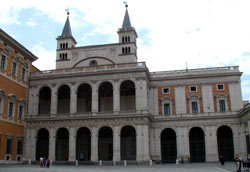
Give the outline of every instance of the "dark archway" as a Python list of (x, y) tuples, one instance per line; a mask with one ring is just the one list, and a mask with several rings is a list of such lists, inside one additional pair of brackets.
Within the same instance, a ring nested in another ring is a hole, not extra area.
[(108, 82), (106, 82), (102, 83), (99, 87), (99, 92), (98, 90), (99, 96), (99, 103), (98, 108), (99, 106), (99, 112), (112, 111), (113, 111), (113, 88), (112, 84)]
[(103, 127), (99, 130), (98, 145), (98, 156), (99, 160), (110, 161), (114, 160), (113, 159), (113, 132), (111, 128), (109, 127)]
[(135, 96), (135, 86), (134, 82), (128, 80), (123, 82), (122, 83), (120, 87), (120, 110), (135, 110), (136, 106), (135, 108), (135, 101), (136, 103)]
[(121, 133), (121, 139), (120, 143), (121, 143), (120, 147), (121, 155), (121, 160), (136, 160), (136, 131), (134, 127), (130, 126), (126, 126), (122, 128)]
[(202, 129), (198, 127), (193, 127), (189, 132), (189, 140), (190, 154), (190, 158), (191, 162), (205, 162), (205, 144), (204, 133)]
[(90, 85), (88, 84), (81, 84), (78, 89), (77, 94), (77, 111), (78, 113), (85, 112), (91, 112), (92, 102), (92, 90)]
[(42, 87), (39, 93), (39, 99), (38, 114), (50, 114), (51, 100), (51, 89), (47, 86), (43, 87)]
[(218, 152), (218, 156), (223, 155), (225, 160), (228, 161), (233, 161), (234, 159), (234, 151), (233, 136), (231, 128), (227, 126), (222, 126), (218, 128), (217, 133)]
[(176, 161), (177, 155), (176, 135), (176, 134), (174, 130), (170, 128), (165, 128), (161, 133), (161, 150), (162, 162), (165, 163), (172, 163)]
[(39, 130), (37, 134), (36, 149), (36, 160), (39, 160), (41, 156), (42, 157), (48, 158), (49, 150), (49, 133), (47, 129), (43, 128)]
[(57, 109), (57, 113), (69, 113), (70, 111), (70, 90), (69, 86), (65, 85), (62, 85), (58, 90), (58, 96)]
[(76, 159), (80, 161), (90, 161), (91, 153), (91, 133), (89, 129), (85, 127), (81, 127), (83, 128), (78, 129), (77, 133), (76, 146)]
[(59, 161), (68, 161), (69, 151), (69, 133), (67, 129), (65, 128), (61, 128), (57, 131), (56, 142), (56, 160)]

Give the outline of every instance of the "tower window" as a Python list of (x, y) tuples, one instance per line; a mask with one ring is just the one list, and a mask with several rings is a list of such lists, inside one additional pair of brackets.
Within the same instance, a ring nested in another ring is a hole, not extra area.
[(66, 43), (66, 48), (68, 48), (68, 43)]
[(124, 43), (124, 37), (122, 37), (122, 43)]
[(128, 42), (130, 42), (130, 36), (128, 36)]

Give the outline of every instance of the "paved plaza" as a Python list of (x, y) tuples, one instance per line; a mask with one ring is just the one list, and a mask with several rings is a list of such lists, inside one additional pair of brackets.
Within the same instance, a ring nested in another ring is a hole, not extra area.
[(232, 172), (236, 171), (235, 168), (235, 164), (232, 162), (228, 163), (226, 163), (224, 167), (221, 167), (219, 163), (199, 163), (183, 164), (179, 165), (171, 164), (165, 164), (149, 166), (147, 165), (136, 165), (120, 166), (122, 165), (116, 166), (110, 166), (82, 165), (78, 166), (68, 165), (52, 165), (49, 169), (45, 168), (40, 168), (39, 165), (30, 165), (32, 166), (24, 165), (0, 165), (0, 172), (118, 172), (116, 171), (123, 172)]

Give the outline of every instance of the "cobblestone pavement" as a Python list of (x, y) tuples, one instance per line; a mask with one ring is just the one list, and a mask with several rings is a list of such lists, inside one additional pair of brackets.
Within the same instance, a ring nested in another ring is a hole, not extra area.
[(81, 165), (77, 166), (69, 165), (53, 165), (49, 168), (40, 168), (39, 165), (30, 165), (32, 166), (24, 165), (0, 165), (0, 172), (118, 172), (116, 171), (123, 172), (232, 172), (236, 171), (235, 168), (235, 164), (232, 162), (228, 163), (226, 163), (224, 167), (221, 167), (219, 163), (199, 163), (183, 164), (179, 165), (171, 164), (165, 164), (149, 166), (147, 165), (131, 165), (125, 166), (119, 165), (115, 166), (111, 166)]

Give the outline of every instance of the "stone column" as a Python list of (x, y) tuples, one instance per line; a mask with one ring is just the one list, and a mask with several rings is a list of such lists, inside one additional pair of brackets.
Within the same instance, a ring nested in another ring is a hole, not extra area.
[(162, 159), (161, 154), (161, 129), (159, 128), (155, 128), (155, 133), (154, 131), (155, 137), (155, 146), (154, 144), (155, 150), (155, 155), (157, 160), (161, 160)]
[(150, 160), (149, 153), (149, 130), (148, 125), (141, 126), (143, 127), (143, 136), (142, 134), (143, 138), (143, 143), (144, 145), (143, 150), (144, 148), (143, 155), (143, 159), (144, 161), (148, 161)]
[(55, 87), (53, 87), (51, 94), (51, 112), (49, 113), (53, 114), (57, 114), (57, 97), (58, 99), (57, 94), (57, 88)]
[(114, 129), (113, 138), (113, 161), (117, 161), (116, 162), (121, 160), (120, 149), (120, 139), (119, 126), (116, 126), (112, 129)]
[(30, 149), (29, 147), (30, 151), (30, 157), (32, 161), (34, 161), (37, 159), (35, 158), (36, 152), (36, 141), (37, 137), (36, 136), (36, 132), (34, 128), (31, 128), (33, 129), (29, 129), (31, 130), (30, 137)]
[(70, 113), (73, 114), (77, 112), (77, 91), (75, 87), (75, 85), (71, 87), (70, 103)]
[(140, 92), (141, 96), (141, 108), (144, 110), (148, 110), (148, 96), (147, 98), (148, 94), (147, 95), (148, 91), (147, 83), (146, 79), (142, 79), (141, 82), (141, 94)]
[(214, 126), (206, 126), (205, 129), (205, 144), (206, 152), (205, 150), (206, 154), (206, 162), (211, 162), (218, 161), (218, 149), (217, 140), (217, 136), (216, 132), (217, 134), (216, 127)]
[(181, 128), (177, 128), (177, 137), (178, 135), (177, 140), (177, 157), (186, 159), (190, 157), (189, 142), (189, 137), (188, 128), (186, 127), (179, 127)]
[(239, 135), (239, 142), (240, 146), (239, 144), (240, 150), (240, 155), (242, 156), (246, 154), (247, 150), (246, 137), (245, 133), (244, 124), (239, 124), (239, 132), (240, 130)]
[(139, 111), (140, 114), (141, 106), (141, 93), (140, 89), (141, 91), (140, 84), (140, 80), (138, 79), (137, 78), (135, 86), (136, 88), (135, 87), (136, 91), (135, 89), (136, 93), (135, 92), (136, 100), (136, 111)]
[(143, 159), (143, 148), (142, 144), (143, 146), (142, 133), (142, 127), (141, 125), (137, 125), (136, 128), (137, 131), (135, 132), (137, 133), (136, 138), (136, 160), (138, 161), (142, 161)]
[(30, 153), (30, 149), (31, 145), (30, 146), (31, 140), (31, 129), (30, 128), (26, 128), (25, 131), (25, 141), (24, 139), (25, 144), (24, 155), (26, 161), (28, 161), (31, 157)]
[(37, 87), (34, 91), (33, 100), (33, 115), (38, 115), (38, 111), (39, 101), (39, 91), (37, 90), (39, 90)]
[(233, 125), (232, 127), (233, 133), (233, 137), (234, 151), (235, 156), (236, 154), (240, 154), (240, 148), (239, 137), (239, 133), (238, 126), (237, 125)]
[(97, 162), (98, 160), (98, 132), (97, 127), (92, 127), (91, 130), (91, 161), (93, 162)]
[(50, 128), (49, 133), (49, 159), (53, 161), (55, 161), (55, 153), (56, 141), (55, 128)]
[(73, 127), (72, 126), (69, 130), (69, 160), (70, 162), (74, 162), (76, 159), (76, 129)]
[(98, 92), (97, 83), (96, 82), (92, 84), (92, 111), (93, 115), (97, 115), (96, 114), (98, 111)]
[(113, 99), (113, 106), (114, 104), (113, 108), (114, 113), (115, 112), (119, 112), (120, 110), (120, 90), (118, 86), (118, 81), (116, 81), (114, 85), (113, 96), (114, 94)]

